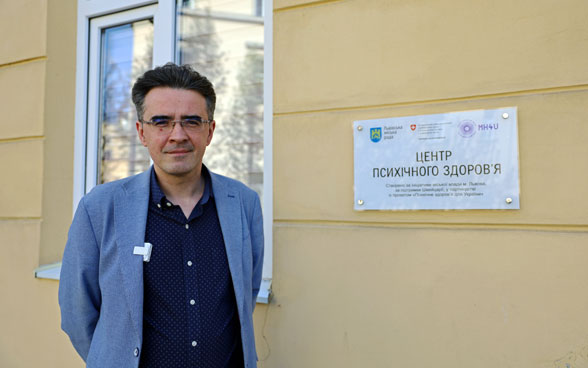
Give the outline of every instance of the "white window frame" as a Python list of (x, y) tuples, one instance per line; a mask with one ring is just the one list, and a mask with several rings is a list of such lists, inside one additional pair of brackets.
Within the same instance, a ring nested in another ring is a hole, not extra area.
[[(100, 84), (101, 50), (101, 38), (103, 29), (136, 21), (153, 18), (155, 23), (155, 14), (158, 6), (154, 4), (138, 8), (96, 18), (90, 21), (89, 59), (88, 84), (87, 113), (85, 159), (85, 188), (84, 193), (88, 192), (97, 184), (98, 178), (100, 129), (99, 114)], [(158, 46), (154, 39), (154, 43), (153, 55), (158, 54), (154, 47)]]
[(87, 0), (78, 2), (78, 26), (76, 76), (76, 108), (74, 154), (74, 211), (83, 195), (96, 186), (97, 178), (99, 127), (98, 120), (99, 96), (100, 41), (102, 29), (149, 18), (154, 18), (153, 65), (161, 65), (174, 59), (174, 49), (175, 1), (170, 0), (160, 1), (143, 1), (133, 0), (121, 1)]
[(267, 304), (271, 296), (271, 284), (273, 272), (273, 0), (265, 0), (263, 9), (264, 27), (264, 133), (264, 151), (263, 194), (264, 234), (265, 240), (264, 247), (265, 251), (264, 256), (262, 290), (267, 289)]
[[(96, 184), (98, 147), (98, 125), (97, 116), (98, 80), (99, 76), (98, 69), (100, 61), (99, 39), (102, 28), (126, 23), (136, 20), (154, 17), (154, 35), (153, 66), (162, 65), (174, 59), (175, 49), (175, 30), (176, 0), (78, 0), (75, 121), (73, 210), (74, 214), (81, 197)], [(273, 0), (265, 0), (263, 9), (264, 25), (264, 167), (263, 202), (265, 249), (261, 288), (257, 301), (261, 303), (269, 303), (271, 296), (271, 285), (273, 269), (273, 161), (272, 157), (273, 141)], [(61, 263), (41, 266), (35, 270), (35, 276), (40, 278), (58, 279)], [(90, 51), (90, 44), (97, 49)], [(102, 19), (94, 18), (110, 15)]]

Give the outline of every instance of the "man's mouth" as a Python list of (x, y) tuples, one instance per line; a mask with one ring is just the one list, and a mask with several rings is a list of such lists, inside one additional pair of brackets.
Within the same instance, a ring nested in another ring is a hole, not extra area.
[(174, 148), (172, 149), (167, 149), (163, 151), (163, 153), (175, 155), (178, 155), (188, 153), (192, 151), (193, 151), (193, 149), (187, 148)]

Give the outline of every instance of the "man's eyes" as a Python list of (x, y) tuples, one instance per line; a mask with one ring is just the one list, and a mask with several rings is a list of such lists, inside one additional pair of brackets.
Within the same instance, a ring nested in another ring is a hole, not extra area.
[(202, 122), (200, 121), (202, 120), (194, 119), (186, 119), (182, 121), (184, 121), (184, 125), (194, 127), (200, 126)]
[[(196, 127), (200, 126), (202, 124), (202, 120), (193, 118), (194, 119), (184, 119), (180, 121), (183, 126)], [(166, 119), (154, 119), (153, 121), (153, 125), (157, 127), (166, 127), (172, 124), (173, 122), (172, 120)]]
[(158, 120), (153, 120), (153, 125), (157, 127), (163, 127), (168, 126), (171, 122), (171, 120), (160, 119)]

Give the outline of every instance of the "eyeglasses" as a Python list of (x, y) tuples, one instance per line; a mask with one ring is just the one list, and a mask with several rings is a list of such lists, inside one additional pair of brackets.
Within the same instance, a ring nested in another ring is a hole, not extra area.
[(142, 123), (148, 124), (158, 128), (160, 132), (165, 133), (170, 133), (178, 122), (187, 132), (191, 132), (196, 131), (203, 125), (211, 122), (214, 120), (204, 120), (199, 117), (192, 117), (186, 119), (174, 120), (163, 118), (155, 118), (150, 121), (142, 121)]

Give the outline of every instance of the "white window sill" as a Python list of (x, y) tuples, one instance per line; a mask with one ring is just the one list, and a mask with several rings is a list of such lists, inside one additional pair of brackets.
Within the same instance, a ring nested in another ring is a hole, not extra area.
[(256, 301), (256, 303), (265, 304), (269, 304), (273, 296), (271, 287), (272, 281), (271, 277), (267, 279), (262, 279), (259, 292)]
[[(36, 278), (43, 279), (59, 280), (61, 269), (61, 262), (51, 264), (43, 265), (34, 270), (34, 274)], [(271, 300), (272, 296), (272, 292), (271, 287), (272, 279), (263, 279), (260, 286), (260, 290), (256, 302), (262, 304), (268, 304)]]
[(58, 263), (54, 263), (40, 266), (36, 268), (34, 272), (35, 278), (44, 279), (59, 280), (61, 268), (61, 262), (56, 262)]

